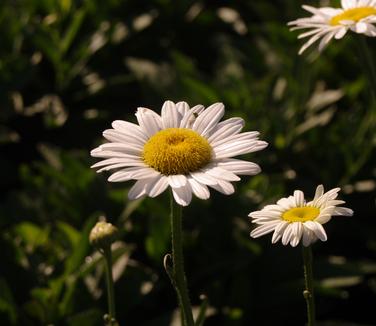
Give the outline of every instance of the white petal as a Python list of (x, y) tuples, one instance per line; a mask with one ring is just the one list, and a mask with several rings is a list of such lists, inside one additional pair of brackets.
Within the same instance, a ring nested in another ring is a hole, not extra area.
[(235, 190), (233, 185), (229, 182), (221, 180), (218, 180), (218, 183), (213, 185), (209, 185), (209, 186), (218, 191), (226, 195), (230, 195), (230, 194), (234, 193)]
[(340, 188), (339, 187), (332, 189), (327, 192), (322, 196), (325, 197), (325, 201), (328, 201), (336, 199), (338, 197), (338, 193), (340, 190)]
[(251, 233), (251, 237), (256, 238), (260, 237), (273, 231), (279, 222), (278, 221), (276, 222), (269, 222), (255, 228)]
[(292, 230), (293, 236), (290, 241), (290, 245), (293, 247), (296, 247), (299, 243), (303, 233), (303, 227), (302, 223), (298, 222), (294, 222), (296, 223), (292, 223)]
[(217, 125), (208, 139), (209, 143), (213, 144), (214, 143), (218, 140), (226, 138), (233, 135), (237, 134), (241, 131), (244, 126), (244, 120), (240, 118), (231, 118), (218, 123)]
[(313, 201), (317, 200), (318, 198), (322, 196), (324, 192), (324, 188), (323, 185), (318, 185), (320, 186), (317, 186), (315, 193), (315, 195)]
[(115, 164), (127, 163), (136, 165), (141, 162), (143, 163), (143, 162), (139, 157), (135, 156), (130, 156), (128, 157), (123, 157), (125, 158), (119, 157), (114, 157), (100, 161), (91, 166), (91, 168), (96, 168), (105, 166), (109, 166)]
[(205, 172), (206, 173), (216, 178), (217, 178), (228, 181), (239, 181), (240, 179), (237, 175), (227, 170), (220, 167), (210, 167), (203, 169)]
[(328, 44), (332, 38), (336, 35), (336, 31), (331, 31), (322, 38), (319, 44), (318, 49), (319, 53), (320, 51), (321, 53)]
[(291, 208), (295, 207), (295, 198), (292, 196), (291, 196), (287, 198), (281, 198), (281, 199), (277, 201), (277, 205), (281, 206), (285, 211), (289, 210)]
[(298, 190), (294, 191), (294, 193), (295, 203), (296, 207), (300, 207), (304, 205), (304, 193), (301, 191), (299, 190)]
[(172, 188), (173, 196), (175, 200), (179, 205), (183, 206), (187, 206), (190, 204), (192, 197), (192, 190), (189, 183), (187, 183), (184, 187), (176, 188)]
[(175, 104), (171, 101), (165, 101), (162, 107), (161, 114), (163, 126), (163, 128), (178, 128), (180, 124), (179, 112), (178, 111)]
[(138, 146), (142, 146), (145, 144), (145, 140), (135, 134), (131, 135), (123, 133), (113, 129), (108, 129), (103, 132), (103, 136), (108, 140), (112, 142), (122, 142), (126, 144), (133, 143)]
[(291, 240), (291, 239), (293, 236), (293, 223), (289, 223), (289, 225), (288, 225), (283, 233), (282, 238), (282, 243), (283, 245), (287, 245)]
[(140, 161), (138, 162), (126, 162), (114, 164), (109, 165), (105, 166), (98, 170), (97, 169), (97, 173), (103, 172), (104, 171), (108, 171), (114, 169), (124, 168), (129, 167), (147, 167), (147, 166), (144, 162)]
[(336, 38), (334, 39), (339, 39), (343, 38), (343, 37), (346, 33), (347, 32), (347, 28), (345, 27), (343, 27), (339, 29), (336, 33), (334, 37)]
[(370, 18), (370, 22), (369, 20), (367, 30), (365, 33), (365, 35), (372, 37), (376, 37), (376, 27), (373, 25), (369, 23), (371, 23), (376, 24), (376, 16), (371, 20)]
[(328, 33), (328, 28), (322, 30), (315, 35), (310, 38), (301, 48), (298, 53), (299, 53), (299, 55), (303, 53), (307, 48), (317, 41), (324, 35), (327, 33)]
[(197, 105), (193, 107), (183, 116), (183, 117), (180, 124), (180, 128), (187, 128), (191, 129), (198, 116), (203, 112), (204, 108), (204, 106), (202, 105)]
[(129, 180), (134, 179), (134, 174), (137, 173), (139, 174), (140, 170), (143, 171), (144, 169), (148, 170), (150, 168), (146, 167), (128, 167), (130, 168), (125, 168), (119, 171), (112, 174), (108, 179), (108, 181), (113, 182), (120, 182)]
[(355, 28), (355, 32), (358, 33), (363, 33), (367, 32), (368, 28), (368, 24), (364, 22), (358, 22), (357, 24), (356, 22)]
[(182, 175), (172, 175), (168, 176), (168, 181), (171, 187), (174, 188), (178, 188), (186, 186), (187, 182), (187, 178), (186, 176), (181, 174)]
[(306, 247), (317, 240), (317, 238), (312, 231), (305, 226), (303, 222), (303, 237), (302, 241), (304, 246)]
[[(176, 102), (176, 107), (179, 113), (180, 119), (181, 120), (189, 110), (190, 108), (187, 102), (182, 101), (177, 103)], [(179, 125), (178, 127), (180, 127)]]
[(115, 143), (111, 142), (113, 143), (106, 143), (99, 146), (100, 150), (105, 150), (118, 152), (126, 154), (140, 157), (141, 156), (142, 148), (141, 146), (135, 144), (131, 144)]
[(332, 215), (330, 214), (321, 214), (313, 221), (320, 223), (320, 224), (324, 224), (330, 221), (332, 217)]
[(162, 124), (161, 117), (153, 111), (149, 109), (141, 107), (137, 109), (136, 116), (140, 126), (146, 135), (150, 137), (156, 133), (162, 128)]
[(255, 163), (242, 160), (234, 159), (224, 159), (218, 162), (218, 166), (221, 167), (238, 175), (255, 175), (261, 172), (261, 168)]
[(316, 222), (311, 221), (308, 221), (304, 222), (304, 224), (307, 228), (314, 232), (314, 233), (321, 241), (325, 241), (327, 240), (327, 236), (325, 231), (321, 224)]
[(138, 180), (132, 187), (129, 191), (128, 194), (128, 198), (131, 200), (133, 200), (141, 198), (147, 195), (147, 189), (148, 185), (150, 182), (150, 180), (146, 179), (142, 179), (144, 180)]
[(289, 224), (289, 222), (285, 221), (281, 221), (276, 227), (274, 232), (273, 234), (272, 241), (273, 245), (275, 243), (281, 238), (284, 231)]
[(334, 210), (333, 215), (348, 216), (352, 216), (354, 212), (350, 209), (345, 207), (336, 207)]
[(189, 182), (193, 192), (195, 195), (197, 197), (203, 200), (207, 200), (210, 196), (210, 192), (207, 186), (198, 182), (194, 179), (191, 177), (188, 178), (188, 182)]
[(112, 126), (115, 130), (125, 134), (128, 135), (134, 135), (134, 136), (142, 139), (145, 141), (147, 140), (147, 136), (143, 131), (139, 125), (134, 124), (127, 121), (120, 120), (116, 120), (112, 122)]
[(110, 150), (106, 150), (101, 147), (102, 145), (94, 149), (90, 152), (91, 157), (104, 158), (140, 158), (140, 155), (138, 154), (135, 155), (123, 153), (116, 151)]
[(221, 103), (215, 103), (210, 106), (203, 111), (197, 118), (192, 127), (192, 129), (196, 131), (200, 134), (205, 137), (209, 135), (210, 131), (218, 124), (219, 120), (223, 117), (224, 113), (224, 105)]
[(216, 185), (218, 182), (219, 181), (215, 178), (207, 174), (203, 171), (199, 170), (201, 171), (191, 172), (190, 174), (195, 180), (203, 184), (208, 185)]
[(156, 177), (160, 175), (161, 174), (157, 171), (151, 168), (147, 167), (130, 167), (114, 173), (108, 178), (108, 181), (113, 182), (120, 182), (129, 180), (134, 179), (146, 179)]
[(241, 141), (232, 143), (232, 142), (221, 145), (217, 147), (213, 148), (213, 150), (215, 154), (215, 158), (218, 159), (226, 158), (244, 154), (262, 150), (269, 144), (263, 141), (245, 140), (246, 141)]
[(247, 140), (251, 141), (252, 140), (257, 140), (260, 133), (257, 131), (251, 131), (249, 132), (245, 132), (232, 135), (227, 137), (223, 136), (220, 139), (218, 136), (217, 140), (212, 142), (211, 145), (213, 147), (218, 147), (223, 144), (227, 144), (234, 143)]
[(346, 9), (350, 9), (351, 8), (356, 7), (357, 3), (357, 1), (355, 0), (341, 0), (341, 4), (342, 8)]
[(150, 186), (150, 188), (148, 192), (149, 196), (153, 198), (164, 192), (167, 188), (169, 184), (168, 181), (167, 177), (161, 175), (158, 179), (157, 177), (156, 180), (154, 184)]

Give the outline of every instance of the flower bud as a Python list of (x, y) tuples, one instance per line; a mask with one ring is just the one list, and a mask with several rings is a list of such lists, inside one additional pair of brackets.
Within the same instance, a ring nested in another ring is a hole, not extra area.
[(92, 229), (90, 233), (89, 238), (91, 244), (99, 249), (104, 249), (110, 246), (114, 242), (115, 242), (118, 236), (118, 229), (110, 223), (104, 222), (105, 221), (100, 221), (96, 223), (96, 224)]

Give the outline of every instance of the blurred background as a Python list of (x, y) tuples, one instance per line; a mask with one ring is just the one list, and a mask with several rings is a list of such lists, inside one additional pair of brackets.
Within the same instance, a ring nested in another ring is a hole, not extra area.
[[(224, 102), (227, 117), (240, 116), (246, 120), (245, 130), (257, 130), (270, 145), (266, 150), (243, 157), (261, 165), (263, 172), (255, 177), (243, 177), (234, 196), (225, 196), (213, 191), (209, 201), (194, 200), (184, 211), (186, 268), (193, 306), (198, 307), (200, 294), (208, 295), (210, 303), (206, 325), (304, 325), (306, 318), (305, 303), (302, 296), (303, 275), (300, 249), (271, 244), (271, 235), (255, 240), (250, 238), (249, 212), (300, 189), (312, 199), (316, 185), (323, 183), (327, 189), (342, 186), (341, 196), (355, 212), (354, 217), (337, 217), (327, 224), (328, 242), (314, 244), (317, 308), (320, 325), (375, 325), (376, 282), (375, 149), (376, 106), (371, 94), (357, 37), (348, 35), (342, 41), (333, 41), (321, 56), (313, 49), (301, 56), (296, 54), (303, 42), (285, 26), (287, 22), (306, 15), (300, 5), (336, 5), (340, 2), (282, 0), (265, 1), (83, 0), (2, 0), (0, 4), (0, 231), (0, 325), (101, 325), (107, 307), (101, 258), (88, 243), (88, 233), (100, 216), (105, 216), (123, 232), (114, 247), (117, 312), (120, 325), (171, 325), (176, 317), (175, 293), (163, 268), (162, 258), (170, 249), (168, 193), (154, 199), (129, 202), (126, 195), (133, 182), (109, 184), (106, 174), (97, 175), (90, 167), (95, 161), (88, 153), (103, 141), (101, 133), (116, 119), (136, 121), (134, 114), (139, 105), (159, 111), (165, 99), (186, 101), (191, 105)], [(375, 54), (376, 40), (368, 38), (369, 49)]]

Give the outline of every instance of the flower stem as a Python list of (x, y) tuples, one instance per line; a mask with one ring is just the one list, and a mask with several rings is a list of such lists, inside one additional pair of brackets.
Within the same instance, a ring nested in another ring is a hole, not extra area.
[(314, 297), (313, 282), (312, 255), (312, 251), (311, 246), (306, 247), (302, 245), (303, 249), (303, 254), (304, 272), (305, 284), (305, 288), (303, 292), (303, 295), (306, 301), (307, 306), (308, 326), (315, 326), (315, 306)]
[(117, 325), (116, 318), (115, 305), (114, 286), (112, 274), (112, 256), (111, 245), (109, 245), (104, 248), (103, 249), (102, 253), (104, 257), (105, 262), (106, 278), (107, 296), (108, 300), (108, 315), (104, 318), (106, 319), (107, 325)]
[(185, 273), (184, 272), (184, 265), (182, 245), (182, 207), (175, 202), (171, 191), (170, 195), (171, 221), (172, 243), (172, 261), (173, 267), (171, 273), (169, 273), (167, 267), (166, 269), (171, 279), (171, 281), (175, 288), (178, 298), (181, 314), (182, 324), (185, 326), (194, 326), (194, 322), (191, 305), (189, 297)]

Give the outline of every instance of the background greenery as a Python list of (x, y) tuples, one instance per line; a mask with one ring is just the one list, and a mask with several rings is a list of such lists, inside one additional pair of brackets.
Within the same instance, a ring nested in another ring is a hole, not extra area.
[[(246, 157), (262, 166), (263, 174), (241, 179), (235, 195), (226, 196), (213, 192), (209, 201), (194, 200), (184, 213), (186, 267), (193, 305), (198, 306), (200, 294), (205, 293), (211, 302), (207, 325), (304, 325), (305, 304), (301, 293), (303, 278), (300, 249), (270, 244), (270, 235), (258, 240), (250, 239), (249, 213), (299, 188), (312, 197), (317, 184), (322, 183), (328, 188), (340, 185), (343, 189), (341, 196), (355, 212), (354, 217), (334, 218), (327, 226), (328, 242), (314, 245), (318, 317), (322, 325), (375, 325), (374, 303), (376, 299), (375, 146), (376, 107), (370, 93), (357, 38), (351, 35), (333, 42), (322, 55), (312, 50), (299, 57), (297, 52), (302, 43), (286, 26), (287, 22), (305, 14), (301, 8), (302, 0), (257, 1), (91, 0), (2, 0), (0, 6), (0, 190), (2, 194), (0, 201), (0, 325), (101, 325), (106, 306), (101, 259), (88, 243), (88, 232), (102, 214), (122, 230), (121, 240), (115, 244), (116, 297), (120, 325), (170, 325), (176, 307), (175, 294), (163, 269), (162, 259), (170, 247), (167, 194), (157, 199), (129, 202), (126, 195), (132, 183), (108, 184), (105, 175), (98, 175), (88, 167), (95, 162), (88, 152), (102, 141), (101, 133), (115, 119), (135, 120), (134, 113), (138, 105), (159, 111), (164, 99), (207, 105), (220, 100), (226, 105), (226, 117), (241, 116), (246, 120), (246, 130), (258, 130), (270, 144), (267, 149)], [(375, 39), (367, 39), (370, 49), (375, 52)]]

